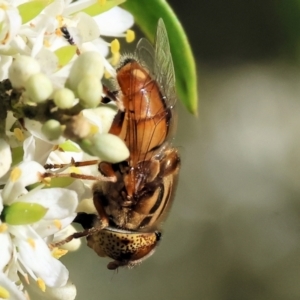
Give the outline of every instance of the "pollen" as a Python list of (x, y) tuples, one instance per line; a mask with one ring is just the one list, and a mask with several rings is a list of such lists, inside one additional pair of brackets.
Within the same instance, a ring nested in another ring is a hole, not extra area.
[(27, 241), (32, 248), (35, 248), (35, 242), (32, 238), (28, 238)]
[(57, 259), (59, 259), (60, 258), (68, 253), (68, 250), (63, 249), (59, 248), (54, 248), (52, 252), (52, 256)]
[(62, 15), (58, 15), (57, 14), (56, 19), (59, 25), (59, 27), (62, 27), (63, 25), (63, 21), (64, 19)]
[(111, 51), (114, 55), (115, 54), (119, 53), (120, 49), (120, 41), (119, 43), (118, 39), (114, 39), (111, 43)]
[(8, 226), (7, 225), (6, 223), (2, 223), (1, 225), (0, 223), (0, 233), (2, 233), (6, 231), (7, 231)]
[(114, 54), (113, 55), (111, 59), (111, 61), (110, 59), (112, 65), (115, 66), (119, 63), (120, 59), (120, 52), (118, 52)]
[(24, 135), (22, 130), (18, 128), (15, 128), (14, 130), (14, 134), (16, 138), (19, 142), (23, 142), (24, 140)]
[(60, 230), (61, 230), (62, 226), (61, 221), (56, 219), (53, 221), (56, 228)]
[(37, 281), (38, 286), (44, 293), (46, 289), (46, 287), (45, 282), (40, 278), (38, 278)]
[(73, 167), (69, 167), (71, 168), (69, 169), (71, 173), (81, 174), (79, 173), (81, 173), (80, 169), (74, 166), (71, 166)]
[(22, 173), (21, 169), (17, 167), (15, 167), (12, 171), (10, 175), (10, 181), (15, 182), (19, 179)]
[(56, 28), (55, 33), (58, 37), (62, 37), (62, 35), (63, 35), (61, 30), (59, 29), (61, 28)]
[(48, 41), (50, 40), (44, 39), (43, 45), (47, 48), (49, 48), (51, 45), (52, 44)]
[(103, 6), (104, 5), (105, 5), (107, 1), (105, 0), (98, 0), (99, 4)]
[(10, 298), (10, 294), (8, 290), (2, 286), (0, 286), (0, 298), (3, 299), (8, 299)]
[(135, 32), (132, 30), (127, 30), (126, 35), (126, 42), (129, 43), (133, 42), (135, 38)]
[(46, 177), (41, 179), (42, 183), (46, 185), (46, 186), (50, 186), (51, 182), (51, 177)]
[(110, 73), (106, 70), (105, 69), (104, 74), (105, 79), (108, 79), (112, 77)]

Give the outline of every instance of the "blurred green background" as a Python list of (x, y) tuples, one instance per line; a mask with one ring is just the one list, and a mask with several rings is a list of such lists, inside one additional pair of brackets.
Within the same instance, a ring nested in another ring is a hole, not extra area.
[(169, 1), (181, 20), (190, 38), (197, 61), (199, 78), (199, 118), (194, 118), (179, 104), (178, 134), (173, 144), (179, 147), (182, 157), (182, 167), (177, 194), (172, 210), (164, 226), (163, 239), (155, 254), (139, 267), (132, 270), (121, 268), (116, 272), (105, 269), (109, 259), (100, 258), (85, 246), (79, 251), (66, 256), (64, 260), (70, 270), (71, 278), (78, 288), (78, 299), (150, 300), (183, 299), (222, 300), (289, 300), (300, 299), (300, 98), (299, 42), (300, 32), (300, 1), (283, 1), (275, 0), (255, 1), (223, 0)]

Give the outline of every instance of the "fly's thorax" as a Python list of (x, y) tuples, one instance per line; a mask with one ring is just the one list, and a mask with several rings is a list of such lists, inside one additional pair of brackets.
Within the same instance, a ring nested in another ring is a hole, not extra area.
[(107, 256), (115, 260), (115, 261), (108, 264), (108, 269), (115, 269), (121, 266), (125, 266), (132, 267), (142, 262), (146, 258), (153, 254), (161, 235), (159, 232), (136, 232), (108, 227), (88, 237), (88, 246), (92, 248), (99, 256)]

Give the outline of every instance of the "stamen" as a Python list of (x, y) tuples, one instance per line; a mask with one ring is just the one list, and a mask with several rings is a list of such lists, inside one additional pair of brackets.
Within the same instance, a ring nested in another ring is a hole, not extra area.
[(132, 43), (130, 42), (134, 41), (135, 37), (135, 33), (134, 31), (129, 29), (128, 31), (127, 29), (126, 36), (126, 42), (128, 43)]
[(27, 241), (32, 248), (35, 248), (35, 242), (32, 238), (28, 238)]
[(22, 173), (21, 169), (17, 167), (15, 167), (12, 171), (10, 175), (10, 181), (15, 182), (19, 179)]
[(22, 274), (25, 281), (28, 285), (30, 284), (29, 277), (27, 273), (23, 273), (25, 274)]
[(59, 259), (60, 258), (68, 253), (68, 250), (63, 249), (59, 248), (54, 248), (52, 252), (52, 256), (57, 259)]
[(24, 135), (21, 129), (17, 128), (14, 129), (14, 134), (16, 138), (19, 142), (23, 142), (24, 140)]
[(48, 41), (50, 40), (44, 39), (43, 45), (47, 48), (49, 48), (51, 45), (52, 44)]
[(98, 0), (100, 5), (105, 5), (107, 1), (105, 0)]
[(38, 278), (37, 281), (37, 283), (40, 289), (44, 292), (45, 292), (46, 288), (45, 282), (40, 278)]
[(8, 299), (10, 298), (10, 294), (8, 290), (1, 286), (0, 287), (0, 298), (3, 299)]
[(44, 177), (46, 178), (42, 178), (42, 180), (41, 180), (44, 185), (45, 183), (45, 186), (50, 186), (51, 182), (51, 177)]
[(59, 27), (58, 25), (59, 28), (63, 26), (63, 21), (64, 19), (62, 15), (57, 15), (56, 17), (57, 23), (58, 21)]
[(74, 173), (79, 174), (81, 173), (80, 169), (74, 166), (70, 167), (70, 173)]
[(118, 40), (116, 39), (114, 39), (111, 43), (111, 51), (114, 55), (115, 54), (119, 53), (120, 49), (120, 44)]
[(61, 221), (57, 219), (56, 219), (53, 221), (56, 228), (60, 230), (61, 230), (62, 226)]
[(105, 69), (104, 74), (105, 79), (107, 79), (111, 78), (111, 74), (106, 70)]
[(113, 66), (115, 66), (119, 63), (121, 55), (120, 56), (120, 52), (118, 52), (114, 54), (113, 55), (110, 61)]
[(8, 226), (7, 225), (6, 223), (2, 223), (1, 225), (0, 223), (0, 233), (2, 233), (6, 231), (7, 231)]

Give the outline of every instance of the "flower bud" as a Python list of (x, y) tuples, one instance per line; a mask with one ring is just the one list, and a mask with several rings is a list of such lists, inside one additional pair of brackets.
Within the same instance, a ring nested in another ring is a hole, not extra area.
[(67, 109), (73, 107), (75, 103), (75, 96), (73, 92), (69, 89), (65, 88), (62, 88), (55, 91), (53, 97), (54, 102), (58, 108), (63, 109)]
[(117, 163), (123, 161), (129, 157), (129, 151), (126, 145), (123, 140), (122, 140), (118, 137), (112, 134), (106, 133), (108, 134), (99, 134), (94, 136), (92, 140), (93, 144), (93, 148), (95, 155), (99, 157), (102, 161), (113, 163)]
[(44, 123), (41, 130), (42, 130), (42, 133), (50, 140), (54, 140), (58, 139), (61, 135), (63, 130), (61, 124), (56, 120), (51, 119)]
[(25, 88), (27, 92), (27, 94), (32, 102), (39, 103), (43, 102), (49, 98), (53, 91), (53, 87), (51, 82), (46, 75), (45, 75), (41, 73), (37, 73), (29, 77), (25, 84)]
[(86, 76), (95, 76), (100, 82), (100, 80), (103, 76), (104, 72), (104, 67), (103, 60), (102, 56), (98, 53), (93, 51), (88, 51), (90, 52), (85, 52), (80, 55), (76, 60), (72, 66), (71, 71), (70, 69), (70, 74), (67, 80), (66, 85), (68, 87), (72, 90), (75, 91), (77, 90), (77, 87), (82, 78)]
[(29, 78), (30, 76), (39, 72), (40, 72), (40, 66), (38, 62), (33, 58), (29, 56), (19, 55), (14, 60), (9, 68), (8, 72), (9, 74), (9, 78), (11, 82), (13, 87), (18, 89), (24, 87), (25, 83)]
[(84, 107), (87, 108), (92, 108), (97, 107), (100, 103), (103, 88), (99, 78), (95, 76), (84, 76), (78, 85), (77, 90), (78, 95), (80, 104)]

